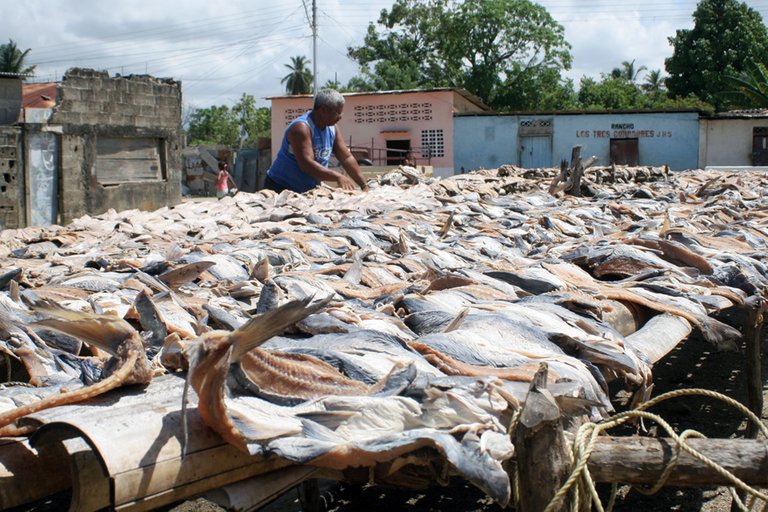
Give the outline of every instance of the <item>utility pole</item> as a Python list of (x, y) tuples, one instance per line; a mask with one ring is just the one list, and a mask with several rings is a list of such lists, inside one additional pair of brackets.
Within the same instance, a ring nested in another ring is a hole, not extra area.
[(316, 95), (318, 90), (317, 81), (318, 80), (317, 75), (317, 9), (316, 0), (313, 0), (312, 5), (312, 21), (313, 43), (313, 60), (312, 58), (313, 66), (313, 94)]

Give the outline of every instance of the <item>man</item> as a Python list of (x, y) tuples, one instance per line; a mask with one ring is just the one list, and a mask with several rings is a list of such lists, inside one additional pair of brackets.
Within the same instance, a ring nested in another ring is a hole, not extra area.
[[(267, 173), (264, 187), (279, 192), (288, 189), (298, 192), (304, 192), (317, 186), (322, 181), (336, 181), (341, 189), (355, 190), (357, 184), (363, 191), (367, 190), (367, 186), (356, 160), (345, 143), (336, 123), (341, 119), (345, 100), (339, 92), (331, 89), (322, 89), (315, 95), (313, 109), (292, 121), (287, 128), (277, 156)], [(331, 154), (335, 155), (340, 164), (349, 176), (329, 169), (328, 164)]]

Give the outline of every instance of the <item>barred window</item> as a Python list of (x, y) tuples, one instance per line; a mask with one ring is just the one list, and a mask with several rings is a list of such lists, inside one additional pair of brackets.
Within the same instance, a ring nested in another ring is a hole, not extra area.
[(443, 129), (429, 129), (427, 130), (422, 130), (421, 137), (422, 157), (445, 157)]

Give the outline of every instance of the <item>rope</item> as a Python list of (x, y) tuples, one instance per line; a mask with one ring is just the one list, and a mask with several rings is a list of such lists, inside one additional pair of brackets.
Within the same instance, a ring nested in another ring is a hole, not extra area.
[[(740, 403), (720, 393), (702, 389), (683, 389), (665, 393), (640, 405), (636, 409), (617, 414), (598, 423), (586, 423), (579, 428), (573, 441), (572, 450), (574, 465), (571, 474), (546, 507), (545, 512), (551, 512), (559, 502), (571, 493), (571, 511), (590, 510), (593, 506), (599, 512), (605, 512), (592, 478), (587, 468), (587, 464), (600, 434), (629, 420), (637, 418), (655, 421), (667, 432), (677, 448), (674, 455), (654, 486), (647, 490), (634, 487), (644, 494), (653, 494), (663, 487), (677, 463), (680, 453), (684, 451), (714, 470), (748, 496), (749, 507), (741, 501), (735, 490), (731, 491), (734, 497), (734, 501), (741, 510), (765, 510), (768, 503), (768, 494), (750, 486), (712, 460), (690, 447), (686, 440), (693, 437), (702, 438), (707, 437), (694, 430), (687, 430), (678, 435), (670, 424), (658, 415), (644, 411), (662, 401), (683, 396), (698, 395), (718, 399), (733, 407), (746, 416), (759, 427), (761, 433), (768, 439), (768, 428), (759, 417)], [(618, 485), (613, 483), (607, 511), (611, 511), (614, 506)]]

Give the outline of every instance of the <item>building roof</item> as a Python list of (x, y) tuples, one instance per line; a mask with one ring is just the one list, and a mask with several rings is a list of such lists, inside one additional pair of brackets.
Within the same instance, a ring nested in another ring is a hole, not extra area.
[(22, 84), (22, 108), (52, 108), (56, 105), (58, 94), (59, 82), (49, 82), (45, 83)]
[(768, 118), (768, 109), (762, 108), (757, 108), (753, 109), (741, 109), (715, 113), (707, 117), (711, 119), (745, 119), (764, 118)]
[(470, 112), (456, 113), (455, 117), (488, 116), (527, 116), (558, 115), (597, 115), (638, 114), (678, 113), (702, 113), (699, 109), (691, 108), (668, 108), (666, 109), (612, 109), (598, 110), (586, 109), (564, 110), (521, 111), (493, 112)]
[[(487, 105), (478, 97), (472, 94), (465, 89), (448, 87), (437, 87), (435, 88), (395, 90), (375, 91), (351, 92), (342, 92), (343, 97), (358, 96), (393, 95), (401, 94), (439, 92), (450, 91), (454, 92), (460, 95), (483, 110), (490, 112), (491, 108)], [(287, 95), (266, 97), (267, 100), (295, 98), (313, 98), (312, 94), (304, 95)]]

